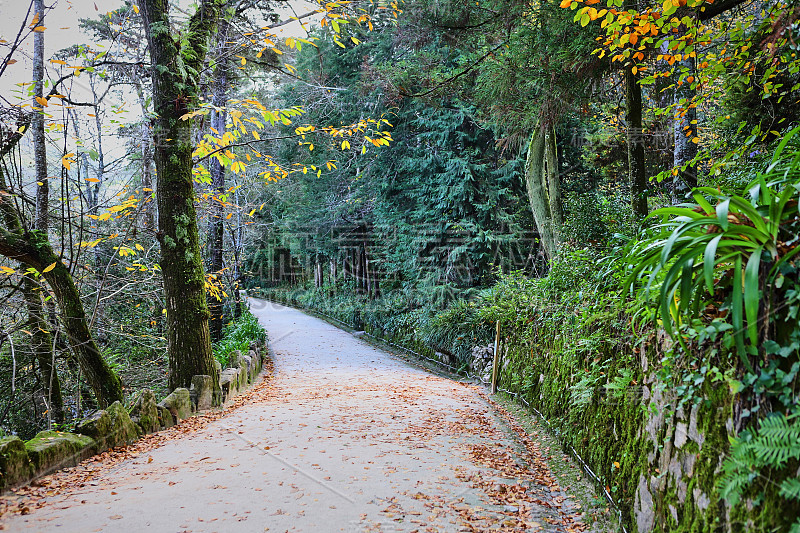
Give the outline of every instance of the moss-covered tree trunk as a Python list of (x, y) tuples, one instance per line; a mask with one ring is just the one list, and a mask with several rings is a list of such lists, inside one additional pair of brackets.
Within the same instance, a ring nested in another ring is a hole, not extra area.
[(80, 295), (68, 269), (54, 252), (45, 236), (37, 231), (20, 234), (0, 227), (0, 254), (28, 265), (41, 273), (54, 293), (60, 312), (64, 330), (71, 348), (100, 406), (104, 407), (114, 402), (123, 400), (121, 381), (104, 360), (90, 332)]
[(31, 349), (35, 355), (38, 365), (40, 378), (46, 395), (48, 408), (53, 420), (60, 425), (64, 422), (64, 410), (60, 382), (55, 365), (53, 336), (50, 331), (50, 326), (45, 316), (46, 310), (41, 299), (41, 288), (27, 275), (23, 281), (23, 292), (28, 313), (27, 328), (31, 332), (30, 341)]
[(529, 145), (525, 170), (525, 180), (529, 201), (542, 246), (549, 261), (555, 257), (560, 237), (560, 231), (563, 220), (563, 212), (560, 189), (560, 178), (558, 168), (555, 131), (553, 127), (544, 127), (537, 127), (532, 135)]
[(173, 37), (170, 30), (169, 0), (145, 0), (140, 5), (151, 57), (154, 107), (157, 117), (154, 122), (154, 157), (157, 175), (158, 235), (161, 246), (161, 265), (166, 302), (168, 353), (170, 370), (169, 383), (171, 388), (190, 386), (192, 376), (198, 374), (211, 375), (216, 385), (219, 378), (213, 361), (208, 320), (209, 314), (206, 298), (205, 277), (199, 240), (193, 187), (191, 121), (183, 118), (197, 102), (198, 82), (209, 42), (220, 16), (220, 2), (216, 0), (203, 0), (194, 14), (182, 29), (180, 37)]

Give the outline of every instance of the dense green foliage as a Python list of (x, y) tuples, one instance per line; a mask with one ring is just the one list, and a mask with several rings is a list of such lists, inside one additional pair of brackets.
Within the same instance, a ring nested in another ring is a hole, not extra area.
[(215, 358), (219, 361), (223, 368), (227, 368), (230, 362), (229, 357), (231, 353), (237, 350), (246, 355), (252, 342), (260, 344), (266, 342), (266, 333), (263, 327), (259, 323), (257, 318), (248, 310), (243, 310), (241, 314), (237, 319), (233, 320), (224, 326), (222, 339), (214, 344), (214, 352)]

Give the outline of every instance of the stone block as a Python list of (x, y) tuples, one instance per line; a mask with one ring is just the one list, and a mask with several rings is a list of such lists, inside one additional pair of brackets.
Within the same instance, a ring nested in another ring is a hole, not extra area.
[(242, 356), (247, 366), (242, 368), (246, 370), (249, 384), (253, 382), (255, 377), (255, 363), (252, 358), (248, 355)]
[(242, 355), (241, 351), (235, 350), (229, 354), (229, 368), (238, 368), (242, 367), (243, 363)]
[(195, 406), (197, 410), (206, 410), (212, 408), (214, 405), (214, 398), (213, 377), (206, 375), (196, 375), (192, 377), (192, 382), (190, 392), (193, 392)]
[(260, 374), (262, 368), (262, 364), (260, 355), (259, 355), (258, 351), (251, 349), (247, 355), (251, 358), (254, 364), (254, 377)]
[(175, 423), (174, 419), (170, 411), (165, 407), (157, 405), (158, 417), (159, 425), (161, 429), (166, 429), (172, 427)]
[(189, 390), (185, 388), (177, 388), (157, 405), (167, 408), (175, 419), (176, 423), (186, 419), (192, 415), (193, 407)]
[(222, 371), (220, 378), (220, 384), (222, 389), (223, 401), (226, 401), (238, 394), (240, 387), (240, 377), (241, 371), (237, 368), (230, 368)]
[(152, 433), (158, 431), (160, 427), (158, 410), (155, 395), (150, 389), (143, 389), (138, 396), (131, 412), (132, 420), (135, 416), (137, 423), (145, 434)]
[(33, 473), (32, 466), (24, 442), (19, 438), (15, 436), (0, 438), (0, 493), (27, 481), (32, 477)]
[(118, 401), (110, 405), (106, 410), (112, 422), (112, 431), (106, 440), (109, 448), (126, 445), (136, 441), (139, 436), (137, 428), (127, 411), (121, 403)]
[(25, 443), (25, 447), (33, 468), (35, 476), (43, 475), (64, 467), (77, 465), (80, 461), (94, 454), (96, 447), (95, 440), (87, 436), (54, 431), (42, 431), (33, 438)]
[(79, 423), (75, 429), (75, 433), (90, 437), (96, 442), (97, 451), (101, 452), (114, 445), (108, 444), (109, 438), (113, 431), (113, 424), (111, 418), (105, 410), (97, 410)]

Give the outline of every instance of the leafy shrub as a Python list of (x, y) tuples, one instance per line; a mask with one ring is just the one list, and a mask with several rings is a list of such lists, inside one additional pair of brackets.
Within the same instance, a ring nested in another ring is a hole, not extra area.
[(627, 260), (630, 271), (628, 285), (645, 280), (645, 301), (651, 289), (659, 289), (657, 314), (663, 321), (665, 329), (681, 342), (675, 330), (692, 318), (712, 314), (723, 314), (733, 327), (727, 338), (732, 339), (745, 367), (752, 368), (747, 355), (756, 355), (759, 344), (769, 338), (768, 328), (758, 326), (771, 311), (770, 321), (784, 322), (797, 315), (797, 308), (780, 305), (796, 287), (785, 274), (796, 273), (795, 259), (800, 249), (800, 218), (797, 213), (800, 196), (800, 149), (795, 147), (788, 155), (782, 154), (786, 144), (800, 130), (796, 129), (787, 136), (777, 149), (771, 165), (748, 186), (746, 196), (728, 195), (714, 188), (697, 188), (693, 194), (695, 202), (657, 210), (650, 217), (661, 217), (661, 222), (633, 246)]
[(246, 354), (252, 342), (263, 343), (266, 339), (266, 332), (252, 313), (245, 309), (239, 319), (230, 323), (225, 326), (222, 339), (214, 345), (214, 355), (224, 368), (229, 364), (229, 357), (232, 352), (238, 350)]

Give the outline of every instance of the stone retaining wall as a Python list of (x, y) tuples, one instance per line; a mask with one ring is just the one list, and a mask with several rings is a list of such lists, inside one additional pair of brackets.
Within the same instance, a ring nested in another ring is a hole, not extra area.
[(198, 412), (223, 404), (243, 391), (256, 380), (263, 367), (263, 361), (267, 354), (266, 347), (253, 343), (245, 356), (238, 350), (229, 357), (232, 367), (224, 369), (218, 364), (220, 375), (220, 388), (214, 391), (211, 376), (193, 376), (191, 389), (179, 388), (157, 403), (154, 393), (148, 389), (141, 390), (134, 398), (130, 409), (126, 409), (120, 402), (116, 402), (104, 410), (97, 410), (79, 423), (72, 432), (42, 431), (26, 443), (16, 436), (0, 438), (0, 493), (63, 468), (77, 465), (82, 460), (109, 449), (130, 444), (143, 435), (171, 427)]

